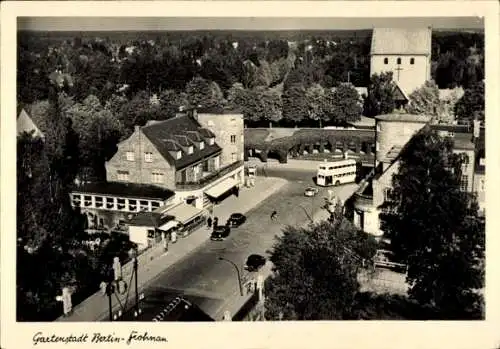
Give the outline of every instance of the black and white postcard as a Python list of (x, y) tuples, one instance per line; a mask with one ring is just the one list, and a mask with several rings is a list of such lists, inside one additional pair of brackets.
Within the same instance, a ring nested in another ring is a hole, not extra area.
[(34, 2), (2, 4), (2, 155), (2, 303), (2, 348), (101, 346), (159, 348), (352, 348), (362, 347), (387, 348), (500, 348), (497, 221), (499, 165), (495, 132), (499, 127), (498, 88), (498, 4), (494, 2), (161, 2)]

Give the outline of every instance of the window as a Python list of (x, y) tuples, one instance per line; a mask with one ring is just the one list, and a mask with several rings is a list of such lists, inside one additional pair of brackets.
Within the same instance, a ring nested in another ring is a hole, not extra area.
[(415, 59), (414, 58), (410, 58), (410, 64), (413, 65), (415, 61)]
[(482, 179), (480, 181), (480, 191), (483, 192), (485, 191), (485, 181), (486, 180)]
[(188, 154), (193, 154), (193, 150), (194, 152), (193, 147), (194, 146), (189, 146), (188, 149)]
[(384, 58), (384, 64), (388, 64), (388, 58)]
[(152, 173), (152, 182), (155, 183), (163, 183), (163, 178), (164, 174), (160, 172), (155, 172), (157, 171), (153, 172)]
[(179, 149), (176, 153), (176, 159), (180, 159), (182, 157), (182, 153)]
[(213, 137), (209, 138), (208, 143), (209, 145), (213, 145), (215, 143), (215, 139), (216, 138)]
[(460, 183), (460, 189), (465, 192), (466, 191), (468, 190), (468, 176), (463, 174)]
[(233, 162), (237, 161), (237, 153), (232, 153), (232, 160)]
[(133, 151), (127, 151), (126, 153), (126, 157), (127, 161), (135, 161), (135, 155)]
[(151, 152), (147, 152), (143, 155), (145, 156), (144, 159), (145, 157), (145, 162), (152, 162), (153, 160), (153, 154)]
[(401, 63), (401, 58), (398, 57), (397, 60), (397, 64), (400, 65)]
[(231, 135), (230, 138), (230, 140), (232, 144), (236, 143), (236, 135)]
[(384, 197), (385, 201), (389, 202), (394, 200), (394, 197), (392, 188), (385, 188), (384, 191)]
[(204, 148), (204, 143), (202, 140), (199, 144), (200, 151), (201, 150), (205, 149)]
[(129, 179), (129, 172), (127, 171), (123, 171), (119, 170), (118, 172), (117, 170), (118, 180), (123, 181), (128, 181)]

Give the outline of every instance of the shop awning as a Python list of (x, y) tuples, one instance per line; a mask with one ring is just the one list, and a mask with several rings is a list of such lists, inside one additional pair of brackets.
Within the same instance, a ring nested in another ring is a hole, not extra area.
[(161, 230), (162, 230), (166, 231), (178, 225), (179, 225), (179, 221), (178, 223), (176, 220), (172, 220), (167, 222), (166, 223), (158, 228)]
[(183, 203), (178, 205), (167, 211), (168, 215), (175, 217), (174, 219), (179, 222), (183, 224), (190, 221), (191, 220), (197, 216), (199, 216), (203, 211), (193, 206)]
[(220, 197), (223, 194), (234, 187), (238, 185), (239, 182), (237, 180), (230, 177), (210, 188), (205, 191), (205, 194), (211, 197), (216, 198)]

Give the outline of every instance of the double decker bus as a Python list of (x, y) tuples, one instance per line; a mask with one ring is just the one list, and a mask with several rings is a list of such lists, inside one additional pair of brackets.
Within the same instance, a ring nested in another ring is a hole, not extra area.
[(357, 170), (357, 164), (355, 159), (344, 159), (338, 161), (330, 162), (326, 162), (321, 163), (318, 167), (317, 176), (317, 185), (322, 186), (330, 186), (334, 185), (337, 186), (342, 184), (355, 182), (356, 178)]

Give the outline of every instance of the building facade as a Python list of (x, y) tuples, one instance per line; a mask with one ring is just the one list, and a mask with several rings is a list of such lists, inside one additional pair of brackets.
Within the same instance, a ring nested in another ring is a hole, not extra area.
[[(380, 221), (379, 216), (382, 211), (381, 206), (391, 200), (392, 182), (393, 175), (397, 173), (399, 169), (398, 157), (405, 144), (420, 130), (428, 124), (430, 118), (422, 115), (401, 114), (396, 113), (392, 114), (376, 116), (376, 150), (374, 170), (369, 177), (362, 181), (359, 188), (354, 195), (354, 209), (353, 220), (355, 225), (374, 236), (380, 236), (384, 234), (380, 227)], [(474, 183), (478, 181), (475, 175), (475, 146), (472, 132), (465, 132), (460, 126), (450, 125), (430, 125), (441, 137), (450, 137), (454, 142), (453, 152), (464, 156), (464, 162), (462, 166), (461, 190), (470, 193), (481, 190), (475, 188)]]
[(144, 216), (152, 212), (154, 217), (170, 217), (169, 221), (175, 222), (184, 227), (199, 219), (208, 209), (228, 195), (237, 192), (244, 182), (243, 141), (243, 118), (241, 114), (227, 112), (217, 114), (211, 113), (199, 114), (188, 112), (163, 121), (151, 121), (141, 127), (137, 126), (131, 136), (118, 144), (116, 154), (105, 164), (107, 183), (89, 183), (80, 185), (71, 193), (72, 207), (79, 207), (89, 218), (89, 226), (97, 228), (110, 228), (125, 223), (132, 229), (134, 241), (141, 244), (158, 237), (148, 235), (165, 225)]
[(374, 28), (373, 32), (371, 48), (371, 55), (370, 74), (380, 74), (386, 72), (392, 72), (394, 81), (406, 96), (422, 85), (431, 78), (431, 46), (432, 32), (431, 28)]

